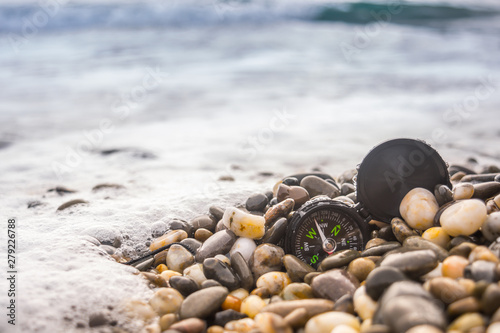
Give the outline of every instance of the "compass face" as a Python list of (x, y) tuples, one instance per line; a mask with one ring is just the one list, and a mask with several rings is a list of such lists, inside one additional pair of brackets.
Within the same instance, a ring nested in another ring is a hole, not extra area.
[(315, 206), (316, 203), (312, 203), (310, 207), (305, 207), (304, 214), (295, 214), (290, 223), (290, 231), (287, 233), (286, 244), (287, 251), (312, 266), (316, 268), (322, 260), (332, 253), (345, 249), (362, 250), (366, 236), (356, 220), (361, 219), (348, 210), (355, 210), (339, 203), (322, 205), (321, 203)]

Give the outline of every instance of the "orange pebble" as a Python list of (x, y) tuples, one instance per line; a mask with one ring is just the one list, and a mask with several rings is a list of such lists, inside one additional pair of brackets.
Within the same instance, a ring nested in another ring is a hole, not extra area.
[(453, 255), (448, 257), (443, 261), (442, 266), (442, 274), (443, 276), (455, 279), (458, 278), (463, 277), (465, 267), (469, 264), (468, 260), (461, 256)]
[(231, 295), (228, 295), (223, 303), (221, 307), (223, 310), (227, 310), (230, 309), (234, 310), (238, 312), (240, 311), (242, 301), (238, 298)]
[(163, 273), (161, 272), (168, 270), (168, 268), (165, 264), (161, 264), (157, 266), (156, 269), (159, 273)]

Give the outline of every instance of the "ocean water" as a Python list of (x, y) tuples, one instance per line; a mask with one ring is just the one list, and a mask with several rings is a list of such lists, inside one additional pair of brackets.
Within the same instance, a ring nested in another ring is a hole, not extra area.
[[(437, 149), (447, 162), (466, 164), (480, 171), (483, 166), (500, 163), (500, 94), (500, 7), (497, 1), (344, 2), (336, 1), (85, 1), (0, 1), (0, 203), (4, 218), (17, 217), (18, 247), (17, 326), (18, 332), (109, 332), (109, 328), (88, 329), (88, 316), (95, 312), (110, 311), (120, 324), (132, 328), (140, 324), (123, 318), (118, 309), (129, 299), (147, 299), (151, 294), (144, 282), (128, 269), (109, 260), (81, 238), (99, 228), (110, 228), (123, 234), (125, 250), (143, 251), (153, 223), (177, 217), (188, 220), (207, 211), (212, 203), (224, 207), (241, 203), (251, 193), (270, 189), (276, 181), (290, 173), (321, 170), (335, 176), (356, 166), (373, 146), (390, 138), (405, 137), (423, 139)], [(57, 213), (58, 206), (72, 199), (84, 199), (90, 203)], [(123, 190), (91, 191), (95, 184), (116, 183), (125, 186)], [(6, 305), (5, 259), (2, 264), (0, 307)], [(61, 196), (50, 189), (62, 185), (77, 192)], [(3, 318), (0, 322), (1, 332), (16, 332)], [(0, 250), (6, 254), (6, 231), (0, 235)], [(235, 182), (220, 181), (218, 177), (232, 175)], [(27, 208), (32, 201), (40, 201), (39, 207)]]

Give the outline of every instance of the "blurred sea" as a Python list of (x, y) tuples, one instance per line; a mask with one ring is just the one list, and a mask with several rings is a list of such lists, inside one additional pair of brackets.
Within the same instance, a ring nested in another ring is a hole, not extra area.
[[(78, 237), (104, 227), (124, 235), (123, 249), (141, 252), (151, 238), (151, 224), (177, 218), (188, 219), (207, 212), (212, 203), (224, 207), (242, 203), (251, 192), (269, 190), (276, 180), (292, 172), (319, 170), (338, 176), (343, 170), (355, 168), (369, 150), (382, 141), (397, 137), (411, 137), (428, 141), (450, 163), (464, 163), (480, 172), (482, 165), (500, 164), (500, 1), (394, 1), (388, 2), (263, 0), (55, 1), (0, 1), (0, 206), (5, 214), (19, 218), (19, 327), (22, 332), (88, 332), (88, 314), (113, 308), (132, 298), (147, 300), (152, 293), (143, 282), (126, 269), (98, 254), (97, 249)], [(104, 193), (92, 191), (95, 184), (117, 183), (126, 189)], [(75, 198), (90, 202), (68, 211), (56, 212), (58, 206)], [(60, 185), (77, 192), (61, 196), (51, 190)], [(6, 253), (6, 243), (3, 232), (0, 236), (0, 253)], [(234, 176), (235, 182), (220, 182), (219, 176)], [(0, 321), (0, 331), (7, 332), (12, 328)], [(6, 279), (1, 278), (0, 289), (5, 291)], [(79, 322), (84, 328), (74, 329)]]

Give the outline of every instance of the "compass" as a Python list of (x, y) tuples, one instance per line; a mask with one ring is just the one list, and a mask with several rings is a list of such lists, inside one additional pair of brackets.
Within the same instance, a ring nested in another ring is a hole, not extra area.
[(285, 251), (296, 256), (308, 264), (316, 268), (323, 259), (338, 251), (348, 249), (362, 251), (370, 237), (370, 228), (368, 222), (373, 219), (388, 223), (395, 217), (400, 217), (399, 206), (405, 195), (414, 188), (421, 187), (433, 192), (436, 185), (443, 184), (451, 187), (447, 166), (437, 152), (423, 141), (408, 139), (396, 139), (385, 142), (374, 148), (367, 154), (358, 168), (358, 173), (356, 177), (356, 194), (358, 201), (355, 205), (350, 205), (325, 196), (318, 196), (303, 204), (293, 215), (287, 228), (285, 243)]

